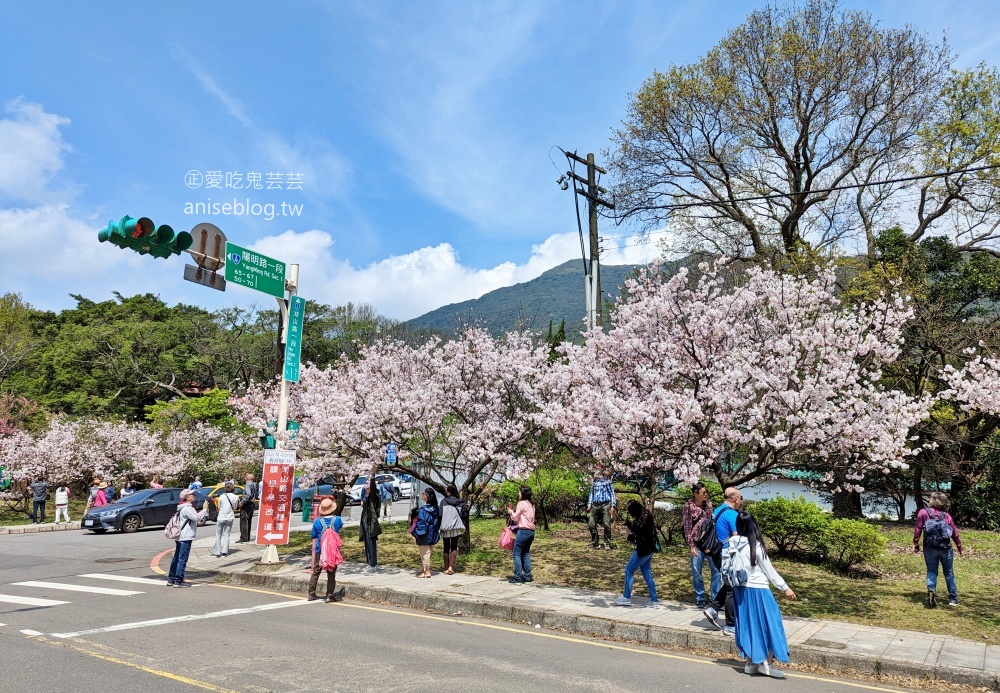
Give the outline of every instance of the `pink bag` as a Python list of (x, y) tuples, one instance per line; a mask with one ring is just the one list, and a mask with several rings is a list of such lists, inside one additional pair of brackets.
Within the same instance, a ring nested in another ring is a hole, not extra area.
[(506, 526), (500, 536), (499, 543), (500, 548), (509, 551), (513, 550), (516, 534), (515, 530), (510, 526)]

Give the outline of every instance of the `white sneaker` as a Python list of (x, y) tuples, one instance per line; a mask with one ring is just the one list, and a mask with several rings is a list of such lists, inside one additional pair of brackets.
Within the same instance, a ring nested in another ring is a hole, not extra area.
[(646, 606), (647, 608), (658, 609), (660, 608), (660, 604), (659, 601), (649, 601)]
[(618, 606), (631, 606), (631, 599), (627, 598), (622, 595), (618, 597), (614, 600), (614, 604)]
[(703, 613), (712, 625), (721, 630), (723, 627), (718, 620), (718, 612), (713, 606), (707, 606), (703, 611)]
[(759, 666), (748, 661), (745, 663), (744, 670), (744, 674), (757, 674), (759, 671)]

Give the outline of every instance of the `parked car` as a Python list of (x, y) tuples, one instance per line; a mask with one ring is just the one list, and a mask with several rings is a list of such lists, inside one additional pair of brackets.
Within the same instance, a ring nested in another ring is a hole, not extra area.
[(128, 534), (146, 526), (165, 525), (174, 514), (178, 505), (180, 488), (165, 488), (163, 489), (143, 489), (113, 503), (92, 509), (86, 513), (81, 524), (82, 528), (97, 533), (103, 533), (109, 530), (118, 530)]
[[(389, 481), (393, 488), (393, 501), (398, 500), (401, 498), (409, 498), (412, 493), (412, 481), (402, 479), (399, 475), (388, 473), (375, 474), (375, 480), (376, 484), (380, 485), (385, 481)], [(361, 503), (361, 498), (362, 492), (367, 483), (368, 478), (366, 474), (357, 478), (348, 492), (348, 499), (350, 503), (357, 504)]]
[[(195, 495), (194, 508), (200, 511), (205, 500), (209, 500), (209, 509), (208, 520), (213, 522), (217, 521), (218, 511), (218, 497), (225, 492), (225, 484), (218, 484), (213, 486), (203, 487), (194, 491)], [(243, 485), (236, 485), (233, 492), (238, 497), (242, 497), (244, 489)], [(255, 508), (259, 507), (259, 498), (254, 500)]]
[[(296, 477), (292, 497), (292, 504), (291, 509), (292, 513), (301, 513), (303, 509), (303, 504), (311, 504), (314, 495), (332, 495), (336, 480), (334, 476), (326, 476), (314, 481), (303, 477)], [(308, 484), (302, 488), (301, 484)]]

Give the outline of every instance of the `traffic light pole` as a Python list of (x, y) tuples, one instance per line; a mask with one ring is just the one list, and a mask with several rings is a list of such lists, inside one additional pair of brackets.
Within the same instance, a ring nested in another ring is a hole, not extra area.
[[(291, 264), (288, 268), (288, 275), (285, 282), (288, 293), (287, 299), (277, 299), (281, 310), (282, 324), (280, 335), (280, 351), (283, 355), (283, 350), (287, 342), (287, 335), (289, 322), (288, 307), (293, 297), (297, 295), (299, 264)], [(278, 432), (286, 431), (287, 427), (290, 395), (290, 382), (284, 378), (284, 371), (282, 367), (281, 380), (281, 386), (277, 427)], [(279, 441), (275, 446), (285, 449), (284, 443)]]

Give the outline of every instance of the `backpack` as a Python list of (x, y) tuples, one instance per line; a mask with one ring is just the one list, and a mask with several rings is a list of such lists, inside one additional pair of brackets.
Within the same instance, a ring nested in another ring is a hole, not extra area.
[(947, 514), (936, 510), (928, 509), (929, 518), (924, 522), (923, 529), (925, 546), (942, 550), (946, 550), (950, 548), (953, 531), (951, 526), (947, 521)]
[(726, 506), (723, 504), (714, 511), (712, 518), (704, 518), (699, 522), (700, 528), (695, 544), (703, 552), (707, 555), (711, 556), (722, 550), (723, 547), (717, 536), (715, 520)]
[(720, 571), (726, 583), (733, 587), (745, 587), (749, 580), (749, 571), (743, 560), (742, 554), (734, 544), (730, 544), (723, 552), (723, 556)]
[(164, 535), (167, 539), (175, 541), (179, 539), (181, 532), (181, 522), (179, 509), (170, 519), (166, 525), (164, 531)]
[(344, 561), (340, 551), (340, 547), (343, 543), (339, 535), (334, 528), (334, 521), (331, 521), (330, 525), (325, 527), (320, 538), (320, 551), (319, 564), (321, 569), (328, 570), (335, 568)]

